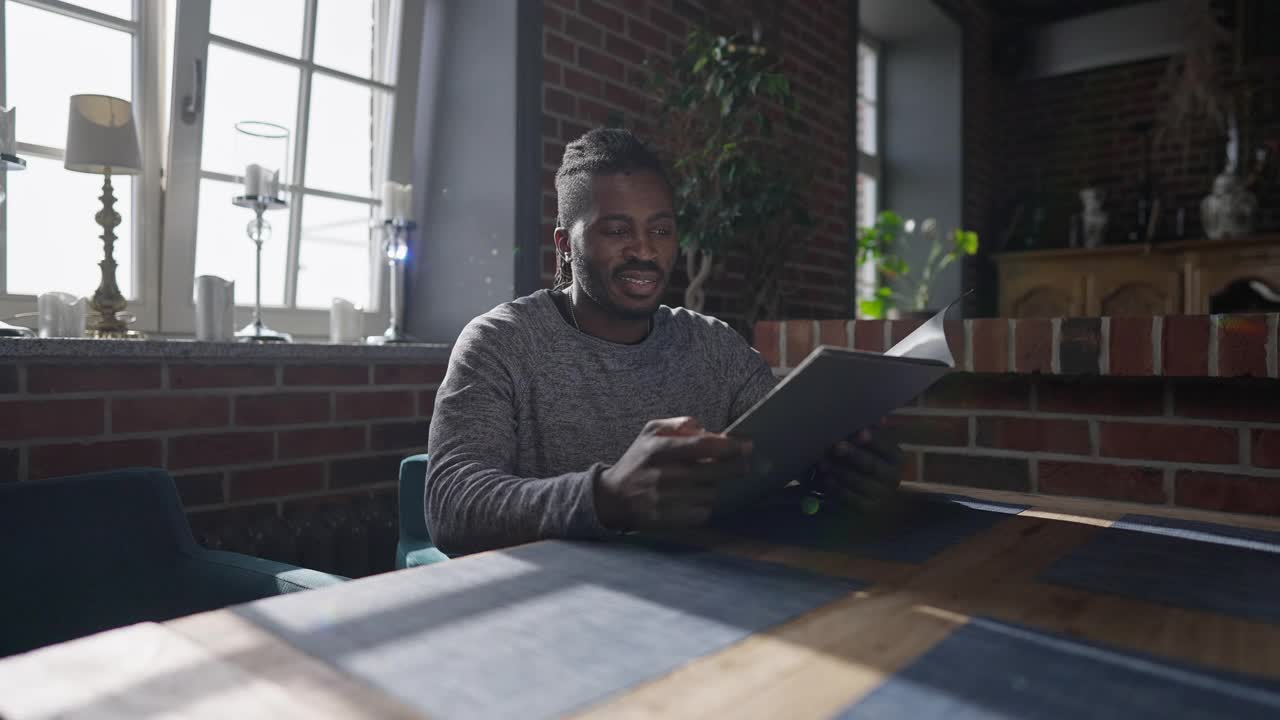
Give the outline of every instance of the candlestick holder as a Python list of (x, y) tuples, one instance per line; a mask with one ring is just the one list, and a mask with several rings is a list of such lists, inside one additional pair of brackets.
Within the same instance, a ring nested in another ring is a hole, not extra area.
[(418, 342), (404, 331), (402, 312), (403, 303), (405, 263), (407, 259), (409, 237), (416, 224), (402, 218), (391, 218), (381, 224), (383, 235), (383, 251), (388, 263), (389, 293), (389, 308), (390, 312), (389, 327), (382, 335), (369, 336), (366, 340), (367, 344), (376, 345)]
[(242, 195), (232, 199), (234, 205), (254, 210), (255, 217), (246, 225), (246, 232), (250, 240), (254, 242), (256, 247), (255, 303), (251, 322), (235, 334), (239, 342), (291, 342), (293, 338), (287, 333), (272, 330), (266, 327), (261, 317), (262, 245), (271, 236), (271, 225), (264, 217), (265, 211), (286, 208), (287, 202), (277, 197), (257, 195)]

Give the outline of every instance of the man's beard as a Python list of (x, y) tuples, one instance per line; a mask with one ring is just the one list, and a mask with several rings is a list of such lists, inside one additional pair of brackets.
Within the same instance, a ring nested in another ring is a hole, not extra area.
[[(644, 309), (631, 308), (618, 305), (611, 300), (609, 292), (609, 278), (604, 277), (593, 268), (585, 259), (582, 253), (574, 253), (571, 260), (573, 277), (588, 297), (604, 310), (619, 317), (629, 319), (647, 319), (653, 314), (661, 303), (661, 294), (656, 294), (651, 307)], [(661, 274), (659, 282), (661, 287), (665, 288), (667, 276), (656, 264), (645, 263), (643, 264), (625, 265), (617, 271), (622, 272), (628, 269), (642, 269), (655, 271)]]

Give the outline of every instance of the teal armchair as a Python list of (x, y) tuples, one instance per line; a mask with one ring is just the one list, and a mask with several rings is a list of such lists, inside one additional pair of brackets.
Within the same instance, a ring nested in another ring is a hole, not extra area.
[(399, 538), (396, 554), (396, 568), (401, 569), (431, 564), (448, 559), (432, 542), (426, 525), (424, 505), (426, 476), (430, 457), (426, 453), (406, 457), (401, 463), (399, 471)]
[(0, 527), (5, 541), (0, 542), (0, 575), (5, 579), (0, 598), (0, 657), (142, 621), (161, 621), (280, 594), (333, 585), (345, 578), (237, 553), (204, 549), (195, 542), (171, 477), (160, 469), (128, 469), (53, 479), (0, 484)]

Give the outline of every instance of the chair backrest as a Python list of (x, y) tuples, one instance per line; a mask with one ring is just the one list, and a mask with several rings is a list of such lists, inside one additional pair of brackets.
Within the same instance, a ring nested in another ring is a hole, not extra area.
[(429, 454), (418, 454), (406, 458), (401, 462), (399, 472), (399, 533), (401, 541), (421, 541), (430, 542), (430, 535), (426, 524), (424, 504), (425, 498), (425, 484), (429, 461)]
[(9, 540), (0, 543), (0, 571), (9, 583), (48, 581), (67, 573), (70, 567), (81, 581), (92, 577), (148, 568), (197, 549), (171, 477), (162, 469), (132, 468), (45, 480), (0, 484), (0, 526)]

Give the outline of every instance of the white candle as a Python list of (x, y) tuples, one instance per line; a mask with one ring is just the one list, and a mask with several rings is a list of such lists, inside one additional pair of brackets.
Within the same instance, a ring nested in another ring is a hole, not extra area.
[(400, 187), (400, 200), (399, 205), (400, 215), (407, 222), (412, 221), (413, 217), (413, 207), (412, 184), (405, 184)]
[(244, 194), (250, 197), (254, 197), (262, 195), (264, 190), (264, 180), (265, 172), (263, 167), (257, 164), (250, 164), (246, 166), (244, 180)]
[(397, 207), (399, 199), (399, 187), (398, 183), (389, 180), (384, 182), (381, 199), (382, 203), (381, 213), (384, 220), (391, 220), (395, 218), (397, 214)]
[(264, 169), (263, 187), (264, 193), (268, 198), (280, 198), (280, 184), (279, 179), (280, 173), (279, 169), (269, 173)]

